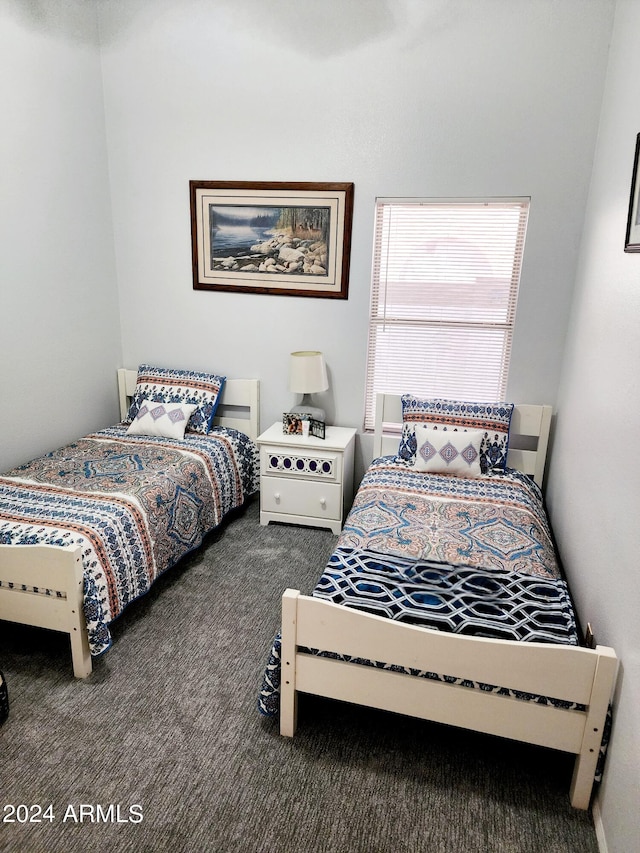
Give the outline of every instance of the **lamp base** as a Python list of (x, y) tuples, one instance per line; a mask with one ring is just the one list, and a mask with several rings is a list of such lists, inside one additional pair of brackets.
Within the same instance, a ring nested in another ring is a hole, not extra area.
[(322, 408), (300, 404), (290, 409), (290, 414), (302, 415), (306, 415), (315, 420), (325, 423), (325, 412)]
[(318, 421), (325, 422), (325, 410), (319, 407), (313, 405), (309, 394), (304, 394), (299, 404), (290, 409), (290, 414), (305, 415)]

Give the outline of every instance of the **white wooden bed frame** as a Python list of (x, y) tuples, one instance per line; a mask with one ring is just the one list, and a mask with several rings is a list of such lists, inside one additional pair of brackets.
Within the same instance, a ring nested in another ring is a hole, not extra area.
[[(613, 649), (600, 646), (593, 649), (579, 647), (467, 637), (404, 624), (300, 594), (297, 590), (287, 589), (282, 598), (282, 621), (280, 734), (293, 737), (297, 723), (297, 694), (301, 692), (355, 703), (569, 752), (576, 756), (570, 794), (572, 806), (583, 810), (589, 807), (603, 729), (617, 673), (617, 659)], [(448, 675), (583, 704), (588, 708), (584, 713), (437, 681), (299, 652), (300, 646)], [(515, 408), (510, 431), (510, 445), (517, 435), (537, 437), (537, 450), (510, 450), (508, 464), (531, 475), (542, 485), (551, 414), (551, 407), (526, 405)], [(383, 425), (401, 423), (400, 397), (378, 395), (374, 456), (397, 452), (398, 436), (383, 436)]]
[[(76, 546), (62, 547), (51, 545), (0, 545), (0, 580), (4, 584), (14, 583), (14, 588), (0, 587), (0, 619), (65, 632), (70, 636), (74, 675), (79, 678), (86, 678), (93, 670), (83, 609), (83, 571), (80, 548)], [(254, 379), (226, 379), (215, 424), (241, 430), (255, 440), (259, 433), (259, 381)], [(117, 375), (121, 419), (126, 416), (135, 387), (137, 376), (137, 370), (119, 369)], [(45, 595), (22, 591), (22, 585), (55, 591), (58, 595)]]

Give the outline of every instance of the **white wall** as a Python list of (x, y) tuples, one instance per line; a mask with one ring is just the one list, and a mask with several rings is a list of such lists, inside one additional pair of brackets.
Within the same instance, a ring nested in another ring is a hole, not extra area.
[(559, 396), (555, 439), (551, 461), (548, 500), (555, 531), (581, 618), (593, 622), (597, 642), (614, 647), (621, 660), (612, 738), (606, 775), (599, 798), (608, 853), (627, 853), (640, 847), (640, 580), (638, 565), (640, 549), (640, 455), (635, 451), (640, 430), (640, 255), (623, 253), (636, 136), (640, 130), (640, 54), (637, 47), (640, 30), (640, 4), (633, 0), (618, 0), (602, 117), (580, 256), (580, 264)]
[(121, 363), (120, 336), (107, 173), (105, 134), (95, 7), (80, 0), (53, 0), (47, 3), (7, 0), (0, 5), (0, 78), (2, 191), (0, 195), (0, 315), (0, 471), (117, 419), (115, 369)]
[[(374, 202), (376, 195), (443, 196), (532, 195), (532, 206), (509, 390), (511, 399), (554, 403), (598, 120), (613, 7), (609, 0), (482, 0), (322, 0), (278, 0), (104, 0), (98, 4), (103, 63), (106, 117), (125, 363), (133, 367), (143, 360), (217, 370), (231, 376), (258, 376), (262, 382), (262, 417), (265, 428), (295, 401), (287, 389), (288, 352), (298, 348), (324, 350), (331, 375), (331, 387), (323, 401), (331, 421), (362, 426)], [(192, 291), (192, 284), (188, 180), (354, 181), (355, 199), (350, 291), (348, 301)]]

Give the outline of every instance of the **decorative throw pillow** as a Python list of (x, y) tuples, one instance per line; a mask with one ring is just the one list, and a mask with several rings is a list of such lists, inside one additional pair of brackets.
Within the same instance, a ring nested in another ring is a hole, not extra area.
[(145, 399), (141, 403), (135, 416), (127, 431), (130, 434), (167, 437), (166, 438), (182, 439), (189, 420), (196, 408), (196, 404), (174, 403), (167, 403)]
[(209, 432), (220, 398), (226, 377), (200, 372), (162, 368), (141, 364), (138, 369), (137, 382), (129, 412), (125, 422), (131, 424), (144, 398), (156, 402), (195, 404), (195, 408), (187, 426), (187, 430), (205, 434)]
[(403, 430), (398, 453), (399, 459), (412, 464), (414, 459), (416, 442), (413, 434), (415, 424), (425, 424), (433, 428), (450, 431), (481, 430), (485, 432), (480, 451), (480, 462), (482, 474), (494, 470), (504, 471), (507, 462), (509, 429), (514, 405), (506, 402), (487, 403), (467, 402), (439, 399), (422, 400), (411, 395), (402, 395)]
[(455, 431), (434, 429), (428, 426), (416, 424), (414, 428), (416, 440), (416, 450), (414, 466), (416, 471), (470, 477), (481, 477), (480, 450), (485, 434), (482, 430)]

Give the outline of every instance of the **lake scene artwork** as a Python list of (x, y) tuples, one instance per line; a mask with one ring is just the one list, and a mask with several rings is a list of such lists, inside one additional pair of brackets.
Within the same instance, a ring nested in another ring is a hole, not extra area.
[(281, 274), (316, 277), (327, 276), (329, 260), (328, 252), (331, 211), (329, 207), (208, 204), (211, 271), (244, 274), (248, 273)]

